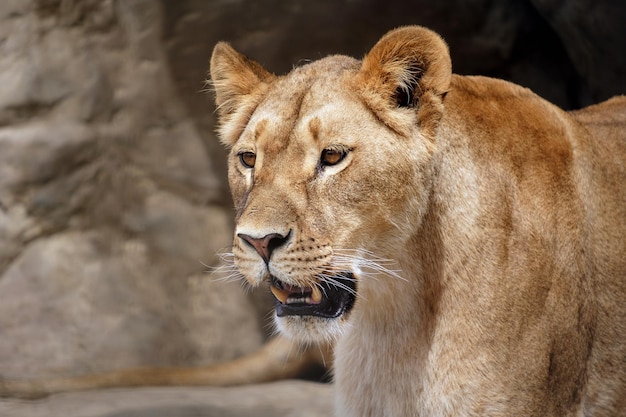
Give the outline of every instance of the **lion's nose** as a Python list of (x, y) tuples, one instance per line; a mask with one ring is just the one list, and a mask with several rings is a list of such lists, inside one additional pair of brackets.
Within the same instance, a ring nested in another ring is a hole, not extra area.
[(278, 233), (272, 233), (260, 238), (253, 237), (247, 234), (242, 233), (238, 233), (237, 236), (253, 247), (266, 263), (269, 263), (272, 252), (277, 248), (285, 244), (289, 237), (290, 232), (286, 235), (282, 235)]

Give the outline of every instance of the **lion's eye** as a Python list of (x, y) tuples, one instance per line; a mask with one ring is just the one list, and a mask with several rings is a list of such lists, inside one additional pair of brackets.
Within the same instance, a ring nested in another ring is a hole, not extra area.
[(247, 168), (253, 168), (255, 164), (256, 158), (256, 154), (252, 152), (240, 152), (239, 155), (240, 163)]
[(342, 161), (348, 153), (346, 151), (335, 149), (329, 148), (323, 150), (321, 156), (321, 164), (324, 166), (330, 166), (335, 165)]

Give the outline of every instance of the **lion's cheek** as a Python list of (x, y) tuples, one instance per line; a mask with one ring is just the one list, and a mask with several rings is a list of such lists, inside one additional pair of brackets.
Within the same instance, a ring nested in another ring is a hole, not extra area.
[(312, 210), (307, 217), (308, 221), (320, 232), (328, 236), (332, 236), (333, 245), (337, 247), (358, 247), (371, 250), (385, 244), (390, 240), (399, 238), (407, 220), (415, 218), (420, 210), (415, 203), (415, 195), (406, 191), (406, 187), (402, 187), (399, 179), (391, 179), (384, 173), (378, 173), (370, 176), (351, 179), (343, 182), (344, 186), (337, 185), (333, 190), (321, 195), (316, 199), (319, 203), (312, 202), (311, 206), (316, 208)]

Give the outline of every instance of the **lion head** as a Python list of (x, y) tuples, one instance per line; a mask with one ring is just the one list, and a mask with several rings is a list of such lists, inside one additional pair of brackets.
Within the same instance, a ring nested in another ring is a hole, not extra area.
[(384, 37), (361, 62), (344, 56), (332, 56), (297, 68), (284, 77), (274, 76), (224, 43), (216, 46), (211, 62), (211, 72), (221, 123), (219, 130), (221, 139), (229, 148), (229, 181), (236, 209), (236, 227), (233, 245), (234, 258), (238, 269), (253, 286), (267, 281), (276, 300), (277, 323), (281, 331), (303, 340), (317, 340), (337, 336), (355, 304), (365, 301), (378, 290), (376, 284), (367, 280), (369, 271), (384, 272), (392, 279), (401, 279), (387, 263), (419, 226), (429, 190), (429, 163), (438, 122), (442, 114), (442, 97), (447, 91), (451, 75), (451, 66), (445, 43), (433, 32), (406, 27)]

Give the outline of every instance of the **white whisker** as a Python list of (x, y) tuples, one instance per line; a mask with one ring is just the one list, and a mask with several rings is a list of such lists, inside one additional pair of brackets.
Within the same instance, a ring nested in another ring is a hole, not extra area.
[(333, 286), (337, 288), (340, 288), (347, 292), (356, 296), (359, 296), (355, 290), (347, 285), (342, 283), (337, 280), (339, 279), (343, 279), (351, 281), (355, 281), (356, 280), (346, 277), (341, 277), (333, 275), (321, 274), (320, 273), (319, 277), (321, 281)]
[(316, 285), (327, 299), (328, 295), (324, 286), (322, 286), (320, 282), (315, 282), (314, 285)]
[(357, 267), (363, 275), (369, 278), (376, 273), (381, 274), (405, 281), (407, 280), (400, 275), (401, 271), (396, 269), (391, 269), (386, 266), (397, 265), (396, 261), (389, 259), (379, 258), (370, 251), (354, 249), (340, 249), (335, 251), (332, 262), (333, 266), (341, 268), (351, 269)]
[(230, 252), (224, 252), (217, 254), (221, 262), (216, 266), (211, 266), (205, 265), (207, 268), (207, 272), (213, 275), (213, 280), (220, 282), (241, 282), (245, 290), (249, 292), (249, 286), (243, 276), (239, 271), (235, 264), (234, 258), (234, 254)]
[(320, 344), (316, 344), (317, 347), (319, 351), (321, 359), (322, 359), (322, 363), (324, 368), (328, 368), (327, 364), (326, 363), (326, 359), (323, 351)]

